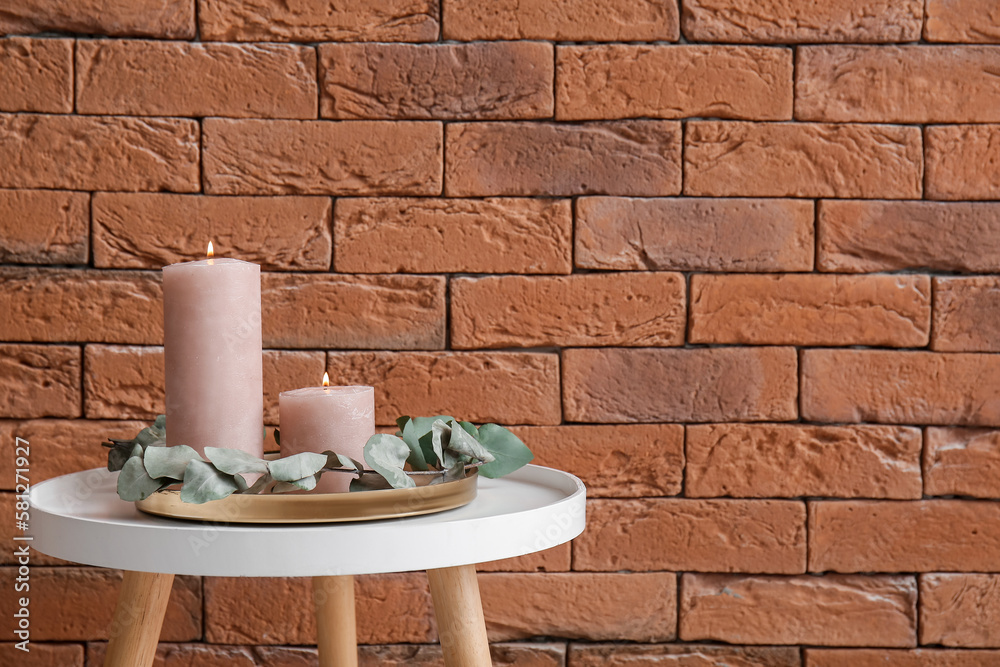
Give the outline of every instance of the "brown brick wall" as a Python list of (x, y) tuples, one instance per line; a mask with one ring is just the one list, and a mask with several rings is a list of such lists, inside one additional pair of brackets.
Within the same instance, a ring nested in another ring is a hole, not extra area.
[[(0, 520), (5, 545), (11, 544), (14, 438), (31, 440), (33, 481), (102, 464), (101, 439), (129, 435), (163, 408), (161, 266), (198, 257), (211, 237), (221, 253), (263, 265), (266, 420), (277, 421), (277, 392), (315, 383), (325, 369), (335, 382), (376, 384), (380, 426), (403, 414), (447, 413), (510, 425), (536, 452), (538, 462), (577, 473), (589, 487), (588, 531), (571, 545), (482, 567), (480, 581), (496, 664), (511, 667), (695, 666), (762, 667), (991, 667), (1000, 663), (1000, 19), (994, 0), (306, 0), (17, 0), (0, 10)], [(183, 579), (176, 582), (156, 666), (314, 666), (315, 629), (303, 580)], [(32, 584), (33, 651), (27, 658), (13, 648), (8, 617), (0, 641), (0, 667), (100, 666), (119, 574), (35, 554)], [(442, 663), (424, 574), (360, 577), (358, 599), (362, 664), (431, 667)], [(15, 571), (6, 546), (0, 558), (1, 599), (8, 601)]]

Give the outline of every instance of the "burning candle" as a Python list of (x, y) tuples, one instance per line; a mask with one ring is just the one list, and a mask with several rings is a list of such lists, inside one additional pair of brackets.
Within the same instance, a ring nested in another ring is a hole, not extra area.
[(164, 324), (167, 436), (167, 445), (189, 445), (201, 453), (206, 446), (240, 449), (260, 458), (263, 451), (263, 399), (260, 266), (230, 258), (215, 258), (210, 242), (207, 259), (171, 265), (163, 268)]
[[(325, 372), (322, 387), (310, 387), (279, 393), (279, 405), (280, 447), (282, 456), (288, 456), (307, 451), (318, 452), (329, 450), (345, 455), (363, 463), (363, 447), (375, 432), (374, 413), (374, 389), (370, 386), (329, 386), (329, 377)], [(344, 473), (329, 472), (324, 474), (316, 488), (318, 492), (347, 492), (352, 477)]]

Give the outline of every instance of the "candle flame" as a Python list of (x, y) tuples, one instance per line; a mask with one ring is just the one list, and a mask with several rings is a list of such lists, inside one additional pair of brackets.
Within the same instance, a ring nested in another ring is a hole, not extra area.
[(323, 378), (322, 382), (322, 386), (327, 387), (331, 384), (330, 383), (328, 372), (325, 372)]
[(207, 257), (209, 258), (213, 258), (214, 256), (214, 249), (213, 244), (210, 240), (207, 247)]

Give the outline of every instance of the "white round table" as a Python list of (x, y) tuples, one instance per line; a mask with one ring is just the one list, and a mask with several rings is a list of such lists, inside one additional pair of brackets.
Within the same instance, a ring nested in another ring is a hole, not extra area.
[(540, 551), (567, 542), (581, 533), (585, 526), (585, 490), (582, 482), (568, 473), (537, 466), (527, 466), (502, 479), (479, 479), (478, 497), (469, 505), (449, 511), (408, 518), (348, 523), (261, 525), (193, 522), (146, 515), (116, 496), (116, 475), (100, 468), (63, 476), (35, 485), (30, 491), (32, 547), (43, 553), (78, 563), (126, 570), (113, 622), (105, 666), (138, 667), (151, 666), (174, 575), (288, 577), (313, 576), (321, 667), (352, 667), (357, 664), (353, 575), (427, 570), (446, 667), (477, 667), (491, 665), (474, 564)]

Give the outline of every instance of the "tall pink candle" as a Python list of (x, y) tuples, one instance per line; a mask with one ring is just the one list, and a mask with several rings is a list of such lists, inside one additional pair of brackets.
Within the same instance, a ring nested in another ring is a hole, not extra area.
[[(307, 451), (318, 452), (329, 450), (352, 458), (363, 463), (363, 447), (375, 431), (374, 408), (374, 388), (369, 386), (336, 386), (332, 387), (311, 387), (279, 393), (280, 456), (288, 456)], [(345, 473), (329, 472), (324, 474), (316, 488), (318, 492), (348, 492), (352, 476)]]
[(259, 457), (263, 454), (263, 399), (260, 266), (227, 257), (169, 265), (163, 269), (167, 445), (189, 445), (201, 453), (206, 446), (240, 449)]

